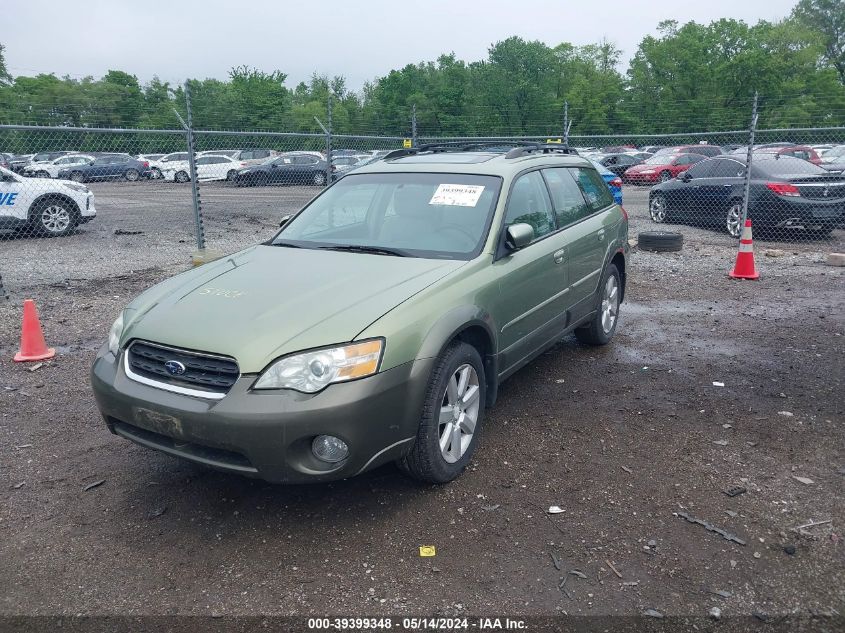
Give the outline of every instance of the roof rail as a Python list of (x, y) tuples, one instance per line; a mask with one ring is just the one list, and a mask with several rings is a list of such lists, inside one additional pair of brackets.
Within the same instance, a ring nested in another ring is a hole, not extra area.
[(517, 147), (509, 151), (505, 155), (505, 159), (513, 159), (529, 155), (533, 153), (558, 153), (572, 155), (578, 155), (578, 151), (567, 145), (559, 143), (524, 143)]
[(486, 148), (495, 148), (516, 146), (506, 152), (505, 157), (510, 158), (527, 155), (532, 152), (542, 151), (544, 153), (556, 152), (570, 154), (577, 154), (576, 150), (560, 143), (541, 143), (534, 141), (492, 140), (490, 141), (475, 141), (471, 142), (463, 141), (432, 143), (424, 144), (411, 148), (406, 148), (394, 150), (384, 156), (383, 160), (392, 160), (420, 153), (440, 153), (452, 151), (477, 151)]

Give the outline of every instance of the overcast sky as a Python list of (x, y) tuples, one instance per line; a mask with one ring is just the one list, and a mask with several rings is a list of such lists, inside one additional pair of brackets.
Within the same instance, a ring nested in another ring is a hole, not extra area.
[(314, 73), (346, 76), (349, 88), (360, 89), (364, 82), (410, 63), (433, 60), (442, 52), (455, 52), (460, 59), (473, 61), (485, 58), (490, 44), (513, 35), (554, 45), (567, 41), (579, 46), (606, 38), (622, 48), (625, 65), (644, 36), (655, 33), (657, 22), (666, 19), (706, 23), (725, 16), (753, 23), (760, 19), (777, 20), (787, 16), (797, 0), (719, 0), (667, 2), (628, 0), (624, 2), (557, 0), (355, 0), (334, 1), (228, 0), (84, 0), (80, 2), (33, 0), (4, 0), (4, 22), (0, 42), (6, 46), (6, 63), (12, 75), (54, 74), (99, 77), (112, 68), (135, 74), (143, 84), (157, 74), (163, 81), (180, 82), (187, 78), (225, 78), (231, 67), (244, 64), (268, 71), (277, 69), (287, 73), (289, 88)]

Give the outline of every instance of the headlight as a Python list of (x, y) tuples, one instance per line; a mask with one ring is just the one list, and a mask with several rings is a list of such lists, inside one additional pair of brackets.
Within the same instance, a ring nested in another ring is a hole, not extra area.
[(122, 336), (124, 321), (122, 312), (112, 326), (108, 338), (108, 348), (111, 353), (116, 356), (118, 355), (120, 338)]
[(306, 393), (316, 393), (330, 384), (370, 376), (378, 371), (384, 342), (380, 338), (363, 342), (302, 353), (280, 359), (267, 368), (254, 385), (253, 389), (292, 389)]
[(88, 193), (89, 189), (85, 186), (72, 182), (63, 183), (64, 186), (72, 190), (82, 193)]

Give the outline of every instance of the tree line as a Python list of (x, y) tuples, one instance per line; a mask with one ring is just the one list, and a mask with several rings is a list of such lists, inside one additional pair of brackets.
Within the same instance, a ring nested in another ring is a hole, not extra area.
[[(436, 60), (407, 65), (367, 83), (361, 91), (350, 90), (344, 77), (314, 76), (290, 89), (284, 71), (267, 72), (243, 66), (233, 67), (227, 79), (194, 79), (189, 81), (194, 125), (199, 129), (320, 132), (318, 120), (326, 124), (328, 99), (332, 97), (332, 126), (335, 133), (409, 136), (414, 107), (420, 136), (533, 135), (561, 134), (565, 108), (574, 134), (638, 134), (740, 129), (748, 126), (753, 93), (760, 92), (761, 127), (825, 127), (845, 125), (845, 0), (800, 0), (788, 18), (777, 22), (760, 21), (752, 25), (728, 18), (705, 24), (664, 21), (641, 42), (624, 72), (620, 72), (621, 51), (608, 40), (584, 46), (562, 43), (555, 46), (514, 36), (491, 45), (484, 60), (465, 62), (452, 53), (440, 55)], [(155, 79), (143, 85), (130, 73), (112, 69), (100, 79), (61, 77), (54, 74), (11, 77), (6, 70), (0, 44), (0, 123), (95, 127), (178, 128), (174, 108), (185, 116), (185, 88)]]

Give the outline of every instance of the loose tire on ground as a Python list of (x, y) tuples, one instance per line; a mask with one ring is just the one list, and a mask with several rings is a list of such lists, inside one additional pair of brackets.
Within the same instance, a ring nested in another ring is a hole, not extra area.
[(638, 234), (638, 246), (640, 249), (658, 252), (670, 252), (682, 250), (683, 244), (683, 236), (681, 233), (661, 231), (651, 231), (647, 232), (642, 232)]
[[(481, 356), (473, 346), (456, 340), (443, 353), (435, 363), (426, 391), (418, 433), (410, 452), (397, 462), (399, 468), (412, 477), (421, 481), (432, 483), (446, 483), (458, 477), (466, 467), (476, 450), (483, 420), (486, 393), (484, 368)], [(459, 381), (465, 371), (467, 376), (463, 390)], [(445, 437), (447, 446), (441, 447)]]
[(622, 293), (621, 277), (615, 264), (608, 264), (598, 290), (596, 314), (590, 322), (575, 330), (575, 334), (580, 342), (591, 345), (604, 345), (611, 341), (617, 327)]

